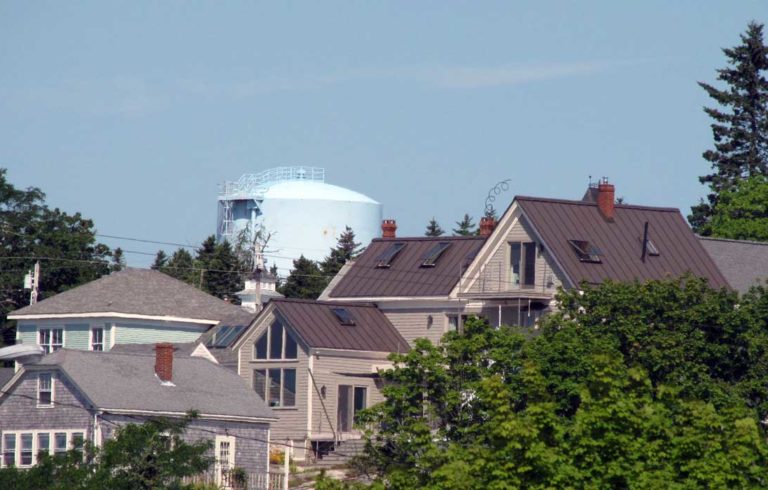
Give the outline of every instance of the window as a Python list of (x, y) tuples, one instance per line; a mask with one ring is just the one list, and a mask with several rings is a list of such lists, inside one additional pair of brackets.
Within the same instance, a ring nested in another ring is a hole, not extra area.
[(104, 329), (100, 327), (98, 328), (91, 328), (91, 351), (104, 351)]
[(20, 466), (28, 466), (32, 465), (33, 461), (33, 433), (22, 433), (20, 438), (21, 444)]
[[(448, 315), (448, 331), (459, 331), (459, 315)], [(461, 315), (460, 317), (462, 325), (467, 321), (468, 315)]]
[(388, 248), (381, 254), (377, 258), (376, 268), (389, 268), (392, 262), (399, 253), (406, 245), (404, 242), (396, 242), (391, 244), (390, 244)]
[(231, 488), (230, 472), (235, 466), (235, 453), (236, 449), (234, 436), (216, 436), (215, 441), (215, 472), (218, 486), (227, 488)]
[(292, 407), (296, 405), (296, 369), (287, 369), (273, 368), (267, 369), (254, 370), (253, 385), (254, 390), (272, 407)]
[(15, 465), (16, 439), (16, 434), (3, 434), (3, 465), (7, 467)]
[(262, 335), (255, 343), (254, 348), (254, 355), (256, 360), (278, 359), (285, 359), (292, 360), (297, 359), (297, 343), (279, 321), (275, 321)]
[(581, 262), (596, 263), (602, 263), (601, 259), (602, 251), (596, 247), (592, 246), (589, 241), (579, 240), (567, 240), (576, 253), (578, 258)]
[(37, 402), (38, 407), (48, 407), (53, 406), (53, 378), (51, 373), (40, 373), (38, 376), (38, 398)]
[(39, 329), (39, 345), (42, 346), (46, 354), (59, 350), (63, 347), (63, 329)]
[(354, 318), (347, 308), (331, 308), (331, 310), (337, 318), (341, 325), (352, 326), (356, 325)]
[(37, 452), (39, 453), (41, 452), (50, 453), (50, 433), (38, 433)]
[(218, 347), (220, 348), (229, 347), (239, 335), (247, 326), (242, 325), (237, 326), (225, 326), (218, 329), (215, 333), (213, 338), (209, 342), (207, 346)]
[(423, 258), (423, 263), (422, 261), (421, 267), (435, 267), (438, 260), (445, 251), (450, 246), (450, 242), (439, 242), (432, 247)]
[(532, 242), (510, 242), (510, 266), (511, 276), (510, 281), (513, 287), (533, 287), (535, 283), (536, 257), (536, 243)]
[(54, 435), (54, 454), (57, 455), (61, 454), (66, 453), (67, 449), (67, 432), (56, 432)]

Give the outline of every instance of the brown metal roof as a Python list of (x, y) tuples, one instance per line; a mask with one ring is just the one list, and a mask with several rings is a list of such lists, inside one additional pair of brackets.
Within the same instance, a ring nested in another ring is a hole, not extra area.
[[(457, 283), (461, 275), (484, 243), (486, 237), (409, 237), (411, 238), (374, 239), (364, 252), (356, 260), (330, 293), (330, 297), (400, 297), (447, 296)], [(390, 268), (377, 268), (378, 257), (392, 244), (400, 241), (406, 245), (391, 263)], [(420, 267), (426, 255), (438, 242), (450, 242), (449, 246), (438, 259), (434, 267)]]
[[(625, 205), (615, 205), (615, 219), (611, 222), (603, 218), (595, 203), (526, 197), (515, 197), (529, 223), (559, 263), (570, 280), (576, 285), (584, 281), (595, 284), (608, 280), (627, 282), (678, 277), (688, 272), (708, 280), (710, 285), (715, 288), (728, 287), (727, 281), (687, 224), (678, 209)], [(568, 240), (584, 240), (601, 251), (601, 263), (580, 262)], [(645, 221), (649, 223), (649, 237), (659, 252), (659, 256), (648, 256), (642, 261), (642, 241)]]
[[(341, 302), (325, 302), (306, 300), (278, 298), (271, 300), (270, 304), (274, 305), (277, 315), (288, 323), (308, 347), (381, 352), (404, 352), (408, 350), (408, 344), (383, 313), (374, 306), (366, 304), (349, 304)], [(342, 308), (347, 310), (354, 321), (355, 325), (343, 325), (331, 309)]]

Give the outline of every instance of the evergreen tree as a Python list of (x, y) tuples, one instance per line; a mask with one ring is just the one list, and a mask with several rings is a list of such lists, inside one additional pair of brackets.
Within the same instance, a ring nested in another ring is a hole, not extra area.
[(494, 219), (494, 221), (498, 221), (498, 217), (497, 212), (494, 206), (491, 204), (490, 206), (486, 208), (484, 213), (484, 217)]
[(179, 247), (172, 255), (164, 267), (160, 270), (170, 276), (188, 283), (194, 285), (198, 284), (197, 276), (198, 272), (195, 268), (195, 266), (192, 255), (185, 249)]
[(212, 234), (206, 239), (198, 250), (195, 262), (196, 266), (203, 271), (202, 278), (199, 282), (200, 289), (222, 299), (229, 298), (236, 301), (235, 293), (243, 288), (243, 278), (244, 270), (238, 257), (231, 245), (226, 240), (217, 244), (215, 238)]
[(330, 250), (330, 254), (319, 264), (322, 272), (328, 279), (336, 275), (347, 262), (357, 257), (362, 251), (361, 244), (355, 241), (355, 235), (353, 230), (349, 226), (345, 226), (345, 231), (341, 233), (338, 239), (336, 247)]
[(722, 49), (728, 60), (728, 67), (718, 70), (718, 79), (728, 85), (724, 91), (706, 83), (698, 83), (717, 104), (719, 108), (704, 108), (705, 113), (713, 119), (712, 127), (715, 148), (704, 152), (703, 157), (713, 165), (714, 173), (700, 177), (701, 182), (708, 185), (710, 190), (706, 200), (692, 207), (692, 213), (688, 218), (695, 231), (705, 235), (711, 234), (709, 223), (721, 193), (731, 191), (743, 178), (768, 174), (768, 81), (763, 74), (768, 68), (768, 49), (763, 40), (763, 25), (751, 21), (745, 34), (741, 35), (742, 44), (732, 48)]
[(269, 272), (276, 280), (276, 288), (278, 289), (282, 287), (282, 282), (280, 279), (278, 268), (276, 264), (274, 264), (269, 268)]
[(168, 261), (168, 257), (164, 251), (165, 250), (158, 250), (153, 263), (151, 266), (151, 269), (156, 270), (162, 270), (166, 265)]
[(281, 287), (280, 292), (287, 298), (315, 299), (321, 294), (327, 283), (326, 279), (317, 263), (302, 256), (300, 258), (293, 261), (293, 269), (286, 279), (285, 284)]
[(124, 256), (123, 250), (119, 247), (113, 251), (112, 256), (112, 262), (110, 266), (110, 271), (114, 272), (119, 271), (126, 267), (126, 262)]
[(475, 225), (472, 218), (466, 213), (461, 221), (456, 222), (457, 228), (453, 230), (454, 236), (470, 236), (476, 234)]
[(438, 237), (444, 235), (444, 230), (440, 226), (434, 217), (429, 221), (425, 231), (425, 236), (430, 237)]

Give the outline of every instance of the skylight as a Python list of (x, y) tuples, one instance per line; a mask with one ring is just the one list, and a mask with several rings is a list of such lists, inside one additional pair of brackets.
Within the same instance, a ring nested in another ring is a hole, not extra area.
[(424, 259), (420, 267), (435, 267), (438, 260), (446, 249), (450, 246), (450, 242), (439, 242), (432, 247), (423, 258)]
[(403, 242), (396, 242), (389, 245), (389, 246), (382, 254), (378, 256), (377, 261), (376, 268), (389, 268), (391, 265), (391, 263), (400, 251), (407, 245)]
[(210, 346), (215, 347), (228, 347), (246, 327), (243, 324), (238, 326), (225, 326), (219, 329), (215, 334), (215, 338)]
[(354, 319), (350, 312), (345, 308), (332, 308), (331, 310), (335, 315), (339, 321), (342, 325), (353, 326), (356, 324)]
[(579, 260), (583, 262), (596, 263), (602, 263), (600, 256), (603, 255), (600, 249), (590, 244), (590, 242), (582, 240), (567, 240), (576, 253)]

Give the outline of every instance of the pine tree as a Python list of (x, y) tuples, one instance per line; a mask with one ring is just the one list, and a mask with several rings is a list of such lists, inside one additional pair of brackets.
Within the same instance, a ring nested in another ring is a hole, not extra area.
[(201, 289), (221, 299), (229, 298), (236, 301), (235, 293), (243, 288), (243, 276), (244, 270), (237, 255), (229, 242), (225, 240), (217, 244), (213, 234), (206, 239), (198, 250), (195, 262), (197, 267), (203, 270), (202, 280), (198, 281)]
[(457, 228), (453, 230), (454, 236), (470, 236), (476, 234), (475, 225), (472, 218), (466, 213), (461, 221), (456, 222)]
[(430, 237), (438, 237), (444, 235), (444, 230), (440, 226), (434, 217), (429, 221), (425, 231), (425, 236)]
[(362, 251), (361, 244), (355, 241), (355, 235), (353, 230), (349, 226), (345, 226), (345, 231), (341, 233), (337, 241), (337, 246), (330, 250), (330, 254), (319, 264), (322, 272), (328, 279), (335, 276), (347, 262), (358, 256)]
[(192, 255), (187, 250), (180, 248), (174, 252), (161, 271), (170, 276), (188, 283), (197, 286), (198, 282), (197, 277), (199, 271), (195, 270), (195, 267)]
[(168, 257), (164, 251), (165, 250), (158, 250), (153, 263), (151, 266), (151, 269), (156, 270), (162, 270), (166, 265), (168, 261)]
[(706, 83), (698, 83), (717, 104), (720, 108), (704, 108), (705, 113), (713, 119), (712, 127), (715, 148), (704, 152), (703, 157), (713, 165), (714, 173), (700, 177), (701, 182), (708, 185), (710, 189), (707, 199), (692, 207), (692, 213), (688, 218), (695, 231), (705, 235), (711, 234), (709, 223), (721, 193), (731, 191), (743, 179), (768, 173), (768, 81), (763, 74), (768, 68), (768, 49), (763, 40), (763, 25), (751, 21), (745, 34), (741, 35), (742, 44), (735, 47), (722, 49), (728, 60), (728, 67), (718, 70), (718, 80), (726, 83), (728, 88), (721, 90)]
[(123, 250), (119, 247), (112, 252), (112, 262), (110, 266), (110, 271), (113, 272), (119, 271), (126, 267), (126, 263)]
[(286, 280), (280, 291), (286, 298), (316, 299), (322, 292), (326, 285), (327, 281), (320, 268), (317, 263), (302, 256), (300, 258), (293, 261), (293, 269)]

